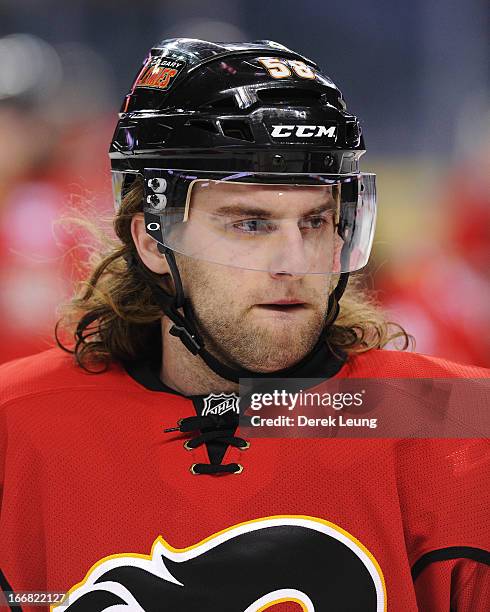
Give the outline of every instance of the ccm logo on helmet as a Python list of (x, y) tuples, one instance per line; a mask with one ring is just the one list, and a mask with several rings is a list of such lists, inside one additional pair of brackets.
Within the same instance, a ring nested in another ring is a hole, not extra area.
[(271, 125), (272, 129), (270, 133), (271, 137), (276, 138), (286, 138), (290, 137), (303, 138), (320, 138), (324, 137), (331, 138), (335, 138), (336, 134), (336, 126), (314, 125)]

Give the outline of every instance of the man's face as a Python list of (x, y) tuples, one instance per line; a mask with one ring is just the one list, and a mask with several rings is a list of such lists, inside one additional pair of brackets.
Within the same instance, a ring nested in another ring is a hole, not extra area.
[(175, 253), (185, 292), (191, 300), (199, 326), (208, 349), (225, 363), (242, 366), (257, 371), (272, 371), (294, 365), (312, 349), (324, 324), (332, 280), (331, 272), (339, 255), (341, 243), (335, 230), (336, 203), (330, 187), (308, 187), (265, 185), (249, 185), (207, 183), (194, 187), (186, 223), (182, 224), (180, 240), (183, 252), (192, 256)]

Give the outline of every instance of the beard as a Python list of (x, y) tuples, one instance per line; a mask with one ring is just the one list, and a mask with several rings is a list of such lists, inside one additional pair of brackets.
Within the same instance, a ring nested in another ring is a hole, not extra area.
[[(294, 280), (272, 280), (266, 272), (257, 272), (231, 268), (181, 256), (176, 256), (186, 296), (190, 299), (198, 329), (208, 350), (223, 363), (232, 367), (240, 367), (259, 372), (271, 372), (295, 365), (313, 349), (325, 324), (330, 284), (328, 276), (316, 278), (314, 287), (307, 286), (306, 277)], [(272, 313), (267, 317), (258, 316), (253, 306), (267, 301), (273, 295), (278, 299), (293, 291), (309, 304), (293, 322), (287, 317), (274, 317)]]

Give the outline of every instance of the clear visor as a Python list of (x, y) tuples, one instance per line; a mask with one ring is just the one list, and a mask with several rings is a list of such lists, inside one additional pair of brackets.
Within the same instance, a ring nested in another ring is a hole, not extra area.
[(240, 181), (197, 176), (179, 175), (170, 171), (170, 175), (145, 178), (146, 192), (145, 219), (148, 233), (159, 242), (173, 251), (192, 258), (244, 269), (289, 274), (327, 274), (356, 271), (368, 262), (374, 233), (376, 210), (375, 179), (374, 174), (359, 174), (347, 176), (309, 175), (295, 176), (296, 182), (284, 184), (285, 175), (239, 175)]

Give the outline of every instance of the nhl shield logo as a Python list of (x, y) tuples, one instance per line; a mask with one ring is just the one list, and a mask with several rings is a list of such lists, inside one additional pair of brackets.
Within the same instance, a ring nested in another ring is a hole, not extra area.
[(230, 411), (236, 412), (239, 415), (239, 397), (234, 394), (209, 394), (204, 400), (204, 407), (202, 413), (202, 417), (210, 414), (218, 416)]

